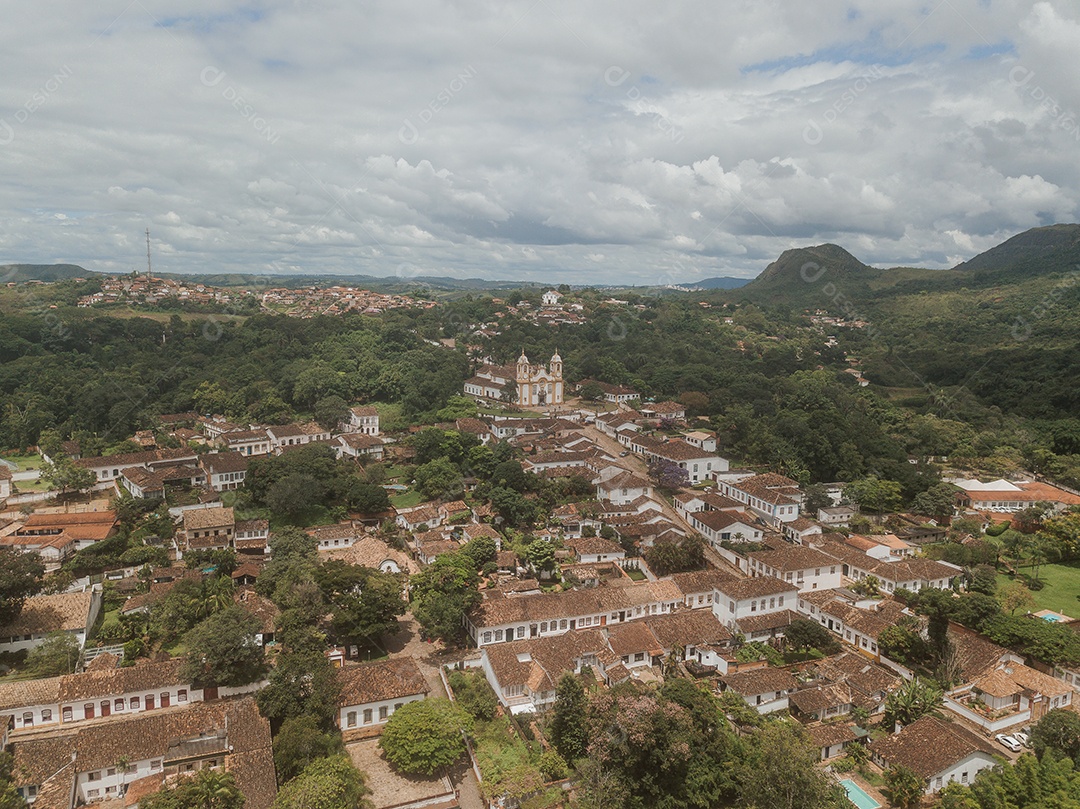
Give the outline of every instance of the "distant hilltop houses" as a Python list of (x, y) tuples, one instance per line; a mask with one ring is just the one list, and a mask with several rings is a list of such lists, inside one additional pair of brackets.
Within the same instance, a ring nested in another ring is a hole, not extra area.
[(103, 279), (100, 291), (80, 298), (77, 304), (81, 307), (119, 303), (131, 305), (155, 305), (167, 300), (204, 305), (245, 305), (297, 317), (311, 317), (317, 315), (338, 315), (353, 311), (374, 315), (393, 308), (432, 308), (436, 303), (401, 295), (388, 295), (354, 287), (337, 285), (325, 288), (314, 286), (297, 289), (275, 288), (258, 291), (241, 288), (223, 288), (180, 280), (141, 275), (137, 276), (113, 276)]

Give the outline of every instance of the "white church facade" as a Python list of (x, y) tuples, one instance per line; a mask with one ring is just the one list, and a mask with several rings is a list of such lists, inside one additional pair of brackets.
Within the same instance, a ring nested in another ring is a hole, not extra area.
[(464, 391), (467, 395), (510, 402), (523, 407), (542, 407), (563, 404), (564, 398), (563, 362), (557, 351), (547, 365), (531, 363), (523, 351), (515, 365), (503, 366), (484, 365), (477, 370), (475, 376), (465, 382)]
[(540, 365), (531, 365), (523, 350), (517, 362), (516, 376), (517, 392), (516, 403), (521, 406), (549, 406), (563, 403), (563, 380), (562, 359), (556, 350), (547, 367)]

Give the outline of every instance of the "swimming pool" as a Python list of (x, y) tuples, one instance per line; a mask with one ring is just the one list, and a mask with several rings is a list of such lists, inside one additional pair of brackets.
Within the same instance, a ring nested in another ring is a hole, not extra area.
[(854, 782), (850, 779), (844, 779), (839, 782), (844, 788), (847, 794), (848, 799), (859, 809), (878, 809), (881, 805)]
[(1043, 620), (1050, 622), (1059, 622), (1062, 620), (1060, 616), (1053, 614), (1047, 614), (1042, 616)]

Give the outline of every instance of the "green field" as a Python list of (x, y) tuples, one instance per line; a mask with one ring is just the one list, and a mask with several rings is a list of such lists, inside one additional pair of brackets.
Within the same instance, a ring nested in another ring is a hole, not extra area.
[[(1039, 609), (1053, 610), (1075, 618), (1080, 616), (1080, 562), (1067, 564), (1045, 564), (1039, 568), (1039, 577), (1045, 585), (1043, 589), (1031, 592)], [(999, 585), (1011, 581), (1007, 576), (999, 573), (998, 580)], [(1031, 568), (1021, 567), (1018, 571), (1029, 574), (1033, 572)]]
[(424, 501), (423, 495), (417, 491), (409, 491), (397, 496), (393, 496), (389, 499), (395, 508), (410, 508), (418, 505)]
[(18, 471), (23, 471), (33, 469), (39, 469), (44, 461), (38, 453), (24, 455), (20, 454), (3, 454), (2, 459), (16, 465)]

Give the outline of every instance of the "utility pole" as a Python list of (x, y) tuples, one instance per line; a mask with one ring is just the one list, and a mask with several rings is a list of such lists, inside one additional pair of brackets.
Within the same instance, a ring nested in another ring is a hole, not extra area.
[(146, 230), (147, 258), (147, 276), (149, 280), (151, 277), (151, 264), (150, 241), (150, 235), (148, 227)]

